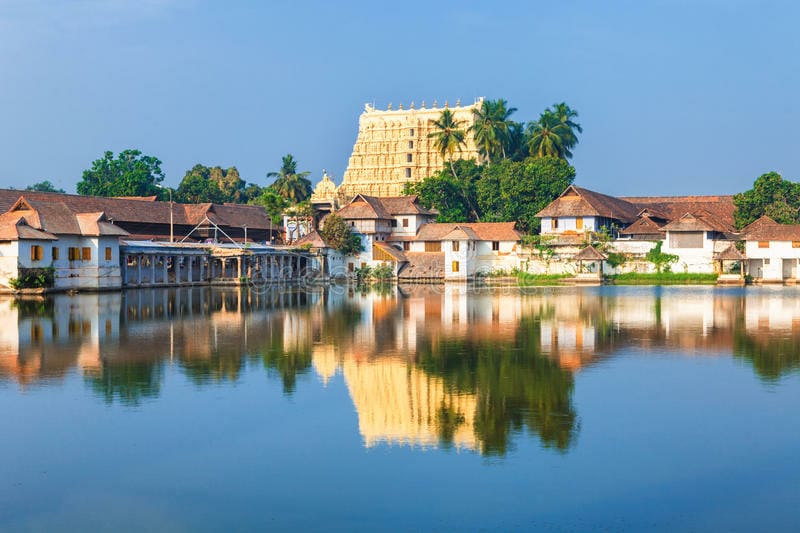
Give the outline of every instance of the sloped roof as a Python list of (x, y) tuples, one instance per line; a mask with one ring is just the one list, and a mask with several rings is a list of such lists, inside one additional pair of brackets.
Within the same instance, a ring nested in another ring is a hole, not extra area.
[(376, 242), (372, 245), (381, 250), (392, 257), (398, 262), (406, 262), (407, 258), (403, 252), (384, 242)]
[(606, 259), (607, 257), (592, 246), (586, 246), (575, 255), (572, 259), (579, 261), (601, 261)]
[(8, 241), (25, 240), (57, 240), (56, 236), (46, 232), (39, 230), (28, 225), (23, 215), (16, 213), (5, 213), (0, 216), (0, 240)]
[(619, 233), (625, 235), (644, 234), (657, 235), (661, 235), (661, 227), (663, 226), (645, 214), (640, 218), (626, 228), (622, 229)]
[(312, 232), (305, 235), (293, 243), (294, 246), (300, 246), (309, 245), (314, 248), (320, 248), (327, 247), (327, 244), (317, 230), (312, 231)]
[(408, 196), (388, 197), (377, 198), (383, 206), (386, 211), (389, 215), (409, 215), (413, 214), (430, 215), (434, 215), (439, 212), (427, 209), (420, 205), (418, 201), (418, 195), (406, 195)]
[(379, 198), (360, 194), (357, 194), (351, 202), (336, 212), (337, 215), (345, 219), (380, 219), (391, 220), (391, 215), (386, 211)]
[(443, 240), (480, 240), (476, 233), (468, 226), (464, 226), (458, 225), (449, 233), (443, 237)]
[(678, 219), (662, 226), (661, 230), (664, 231), (680, 232), (699, 231), (711, 231), (718, 230), (720, 229), (711, 224), (706, 217), (699, 217), (691, 213), (686, 213)]
[(763, 216), (746, 227), (743, 231), (745, 240), (754, 241), (800, 241), (800, 224), (781, 224), (768, 217)]
[(732, 242), (726, 249), (720, 252), (714, 254), (714, 259), (719, 260), (742, 260), (746, 258), (740, 251), (736, 249), (735, 245)]
[(640, 213), (645, 210), (655, 217), (663, 218), (667, 220), (674, 221), (689, 213), (701, 219), (715, 231), (730, 232), (734, 230), (734, 212), (733, 195), (711, 195), (709, 196), (661, 196), (639, 197), (622, 197), (622, 199), (636, 205), (641, 209)]
[(110, 223), (106, 219), (104, 213), (81, 213), (75, 215), (82, 235), (93, 236), (123, 236), (130, 234), (120, 227)]
[[(22, 195), (29, 201), (53, 203), (61, 203), (75, 213), (86, 213), (103, 212), (110, 221), (121, 223), (126, 222), (135, 223), (170, 224), (170, 203), (145, 199), (113, 198), (27, 191), (0, 189), (0, 212), (8, 211)], [(268, 230), (275, 229), (265, 211), (261, 206), (245, 205), (226, 205), (206, 203), (202, 204), (185, 204), (174, 202), (172, 206), (173, 224), (178, 225), (198, 225), (206, 216), (219, 226), (241, 227), (245, 224), (251, 229)]]
[(431, 223), (422, 225), (418, 232), (416, 241), (430, 241), (445, 240), (446, 236), (456, 228), (468, 228), (476, 236), (476, 240), (491, 241), (519, 241), (520, 235), (514, 228), (515, 222), (507, 222), (485, 223)]
[(641, 208), (625, 200), (572, 185), (570, 185), (559, 197), (535, 215), (539, 217), (595, 216), (619, 220), (626, 223), (633, 222)]

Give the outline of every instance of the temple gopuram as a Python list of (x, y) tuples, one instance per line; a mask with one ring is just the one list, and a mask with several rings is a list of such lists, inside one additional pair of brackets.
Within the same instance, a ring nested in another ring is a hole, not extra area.
[[(387, 110), (379, 110), (367, 103), (359, 119), (359, 132), (342, 181), (337, 190), (337, 198), (340, 204), (345, 204), (357, 194), (382, 197), (402, 195), (406, 183), (420, 181), (443, 169), (447, 161), (436, 148), (434, 139), (428, 136), (434, 131), (433, 122), (439, 119), (444, 108), (448, 108), (460, 124), (460, 128), (466, 131), (474, 123), (473, 110), (480, 108), (483, 98), (478, 98), (472, 105), (462, 106), (458, 100), (455, 107), (449, 107), (448, 103), (441, 109), (435, 100), (432, 107), (426, 107), (425, 102), (418, 108), (412, 103), (407, 110), (401, 105), (395, 110), (390, 103)], [(471, 135), (465, 135), (466, 143), (454, 157), (463, 159), (478, 158), (478, 152)]]

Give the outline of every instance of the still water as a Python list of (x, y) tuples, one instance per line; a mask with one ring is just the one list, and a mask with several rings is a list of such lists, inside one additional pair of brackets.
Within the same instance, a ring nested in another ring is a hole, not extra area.
[(0, 301), (0, 530), (68, 531), (337, 530), (355, 531), (534, 530), (799, 530), (800, 516), (800, 290), (781, 288), (630, 287), (499, 289), (433, 286), (362, 291), (339, 287), (300, 292), (197, 288), (51, 297), (45, 300)]

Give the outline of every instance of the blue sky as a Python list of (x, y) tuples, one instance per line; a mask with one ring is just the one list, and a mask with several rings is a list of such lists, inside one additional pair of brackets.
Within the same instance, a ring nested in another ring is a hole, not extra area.
[(579, 112), (584, 131), (573, 160), (579, 185), (612, 194), (647, 195), (732, 193), (748, 189), (759, 174), (775, 169), (791, 180), (800, 178), (800, 153), (796, 125), (800, 120), (800, 40), (796, 28), (800, 7), (792, 2), (717, 0), (506, 2), (422, 2), (411, 0), (399, 3), (359, 2), (151, 0), (0, 0), (0, 186), (21, 188), (47, 178), (72, 193), (83, 171), (106, 150), (137, 148), (162, 160), (167, 184), (175, 186), (193, 164), (237, 166), (245, 180), (265, 185), (265, 172), (278, 169), (282, 155), (292, 153), (316, 184), (324, 167), (340, 182), (356, 135), (358, 118), (365, 102), (390, 103), (472, 101), (475, 97), (504, 98), (518, 110), (513, 118), (528, 122), (554, 102), (565, 101)]

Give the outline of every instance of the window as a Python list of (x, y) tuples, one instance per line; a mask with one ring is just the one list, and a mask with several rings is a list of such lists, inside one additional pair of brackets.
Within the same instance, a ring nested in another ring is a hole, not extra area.
[(460, 268), (460, 266), (459, 261), (452, 261), (452, 263), (451, 267), (453, 273), (458, 273)]
[(500, 247), (500, 245), (499, 241), (493, 241), (492, 244), (492, 250), (495, 251), (499, 251)]
[(576, 220), (576, 230), (580, 230), (583, 229), (583, 217), (577, 217)]
[(54, 261), (58, 260), (59, 258), (59, 248), (57, 247), (53, 247), (51, 251), (52, 259)]
[(441, 242), (439, 241), (425, 241), (425, 251), (428, 252), (440, 252), (441, 250)]
[(404, 228), (408, 228), (409, 226), (409, 220), (408, 218), (404, 218), (403, 220), (402, 218), (402, 227)]
[(551, 228), (554, 229), (558, 229), (558, 219), (557, 217), (553, 217), (551, 223)]
[(409, 136), (412, 136), (413, 137), (415, 133), (415, 131), (412, 127), (410, 130), (409, 128)]
[(405, 240), (402, 244), (402, 247), (404, 251), (409, 251), (410, 249), (410, 242), (406, 241)]
[(460, 247), (460, 242), (458, 241), (452, 241), (452, 251), (456, 252), (459, 251)]
[(68, 260), (71, 261), (75, 261), (80, 259), (80, 249), (76, 247), (69, 247), (68, 250)]
[(414, 147), (414, 141), (408, 141), (408, 149), (413, 149)]
[(392, 228), (396, 228), (397, 226), (397, 221), (396, 219), (392, 219), (391, 222), (391, 226)]
[(105, 247), (105, 260), (107, 261), (111, 261), (112, 259), (112, 248), (110, 247)]
[(411, 153), (407, 153), (407, 162), (411, 163), (413, 160), (413, 155)]
[(350, 272), (354, 272), (354, 263), (350, 262), (348, 264), (348, 271)]
[(769, 248), (769, 241), (758, 241), (758, 248)]
[(766, 265), (770, 265), (770, 260), (769, 258), (765, 258), (763, 261), (763, 264)]
[(800, 248), (800, 241), (792, 241), (792, 248)]
[(91, 248), (89, 247), (83, 247), (81, 251), (81, 259), (84, 261), (90, 261), (91, 259)]
[(405, 177), (407, 178), (411, 178), (411, 168), (405, 168)]
[(670, 248), (703, 248), (704, 238), (704, 232), (700, 231), (701, 232), (669, 232), (669, 236)]
[(42, 260), (43, 256), (43, 250), (42, 246), (38, 245), (31, 245), (30, 256), (32, 261), (38, 261)]

